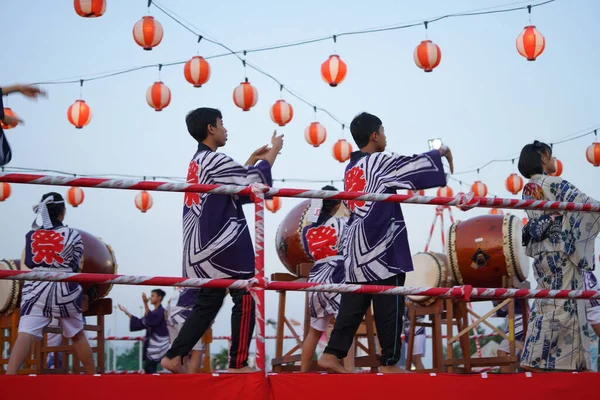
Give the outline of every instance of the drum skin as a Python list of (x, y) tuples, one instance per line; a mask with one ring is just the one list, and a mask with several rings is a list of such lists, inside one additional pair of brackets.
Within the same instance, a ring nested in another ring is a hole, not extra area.
[[(452, 287), (454, 281), (445, 254), (429, 251), (431, 252), (424, 252), (413, 255), (413, 266), (414, 270), (406, 274), (406, 280), (404, 286), (408, 287), (413, 286), (412, 282), (419, 283), (423, 287)], [(405, 296), (412, 302), (420, 306), (427, 306), (435, 302), (436, 298), (431, 296), (411, 295)], [(433, 267), (438, 272), (434, 274), (430, 268), (425, 269), (423, 262), (427, 262), (429, 267)], [(416, 262), (418, 259), (423, 261)], [(416, 278), (417, 274), (420, 277)]]
[[(503, 277), (512, 275), (508, 269), (504, 251), (505, 237), (503, 226), (506, 218), (510, 218), (510, 215), (482, 215), (463, 221), (458, 221), (452, 225), (449, 232), (448, 249), (447, 253), (449, 264), (453, 277), (458, 284), (484, 288), (503, 288)], [(512, 234), (521, 235), (521, 232), (513, 232)]]
[[(311, 204), (311, 200), (305, 200), (296, 205), (286, 216), (279, 226), (275, 238), (275, 245), (279, 259), (290, 273), (296, 276), (296, 267), (301, 264), (306, 263), (312, 263), (313, 261), (303, 248), (301, 238), (302, 230), (309, 224), (308, 219), (308, 214)], [(342, 217), (347, 216), (348, 212), (342, 202), (339, 208), (335, 215), (337, 217)]]
[(296, 268), (299, 264), (312, 262), (311, 258), (305, 251), (302, 245), (301, 236), (302, 229), (308, 225), (307, 218), (307, 213), (310, 206), (310, 200), (305, 200), (295, 206), (286, 216), (279, 226), (275, 238), (275, 244), (278, 256), (280, 260), (286, 268), (291, 274), (296, 275)]
[[(2, 286), (10, 287), (9, 291), (7, 292), (0, 293), (1, 298), (0, 303), (0, 315), (6, 316), (11, 315), (20, 304), (21, 292), (23, 281), (19, 280), (4, 280), (4, 285)], [(11, 270), (21, 270), (20, 265), (20, 260), (1, 259), (0, 261)]]

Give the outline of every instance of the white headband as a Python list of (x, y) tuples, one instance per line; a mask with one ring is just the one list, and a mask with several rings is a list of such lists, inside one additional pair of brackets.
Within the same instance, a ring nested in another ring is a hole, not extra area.
[(49, 196), (38, 204), (33, 206), (33, 210), (36, 216), (32, 224), (32, 229), (36, 230), (41, 228), (37, 223), (37, 214), (41, 214), (42, 218), (42, 227), (45, 229), (51, 229), (53, 225), (50, 218), (48, 210), (48, 204), (60, 204), (65, 202), (63, 201), (54, 201), (54, 196)]

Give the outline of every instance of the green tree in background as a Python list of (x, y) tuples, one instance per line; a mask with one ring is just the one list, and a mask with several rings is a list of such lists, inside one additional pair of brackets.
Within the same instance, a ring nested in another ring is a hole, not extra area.
[(227, 348), (221, 348), (221, 349), (218, 353), (214, 354), (211, 355), (211, 366), (213, 371), (218, 370), (226, 370), (228, 367), (228, 352)]

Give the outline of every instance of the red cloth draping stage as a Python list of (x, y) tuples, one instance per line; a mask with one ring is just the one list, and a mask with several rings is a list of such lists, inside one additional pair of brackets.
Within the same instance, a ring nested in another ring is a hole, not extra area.
[(432, 399), (449, 400), (479, 397), (494, 399), (554, 399), (569, 400), (597, 398), (600, 387), (600, 373), (554, 373), (527, 375), (522, 373), (501, 375), (493, 374), (482, 375), (428, 374), (408, 374), (388, 375), (366, 374), (341, 375), (323, 374), (272, 374), (266, 378), (261, 373), (249, 374), (151, 375), (113, 375), (91, 376), (49, 375), (27, 376), (0, 376), (1, 399), (27, 398), (48, 400), (53, 399), (81, 398), (87, 400), (128, 399), (184, 399), (203, 398), (213, 400), (275, 400), (362, 399), (367, 400), (375, 398)]

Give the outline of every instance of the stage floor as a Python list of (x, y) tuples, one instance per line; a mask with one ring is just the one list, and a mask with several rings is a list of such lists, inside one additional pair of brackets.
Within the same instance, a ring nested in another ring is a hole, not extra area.
[(569, 400), (597, 398), (600, 385), (600, 373), (497, 374), (458, 375), (454, 374), (404, 374), (392, 375), (370, 374), (337, 375), (329, 374), (269, 374), (266, 379), (261, 373), (247, 374), (220, 374), (183, 375), (105, 375), (91, 376), (51, 375), (23, 376), (0, 376), (2, 399), (31, 398), (62, 400), (77, 397), (87, 400), (125, 399), (130, 400), (139, 399), (204, 398), (212, 400), (231, 400), (235, 399), (254, 400), (271, 400), (362, 399), (385, 398), (462, 400), (466, 398), (481, 397), (492, 399), (554, 399)]

